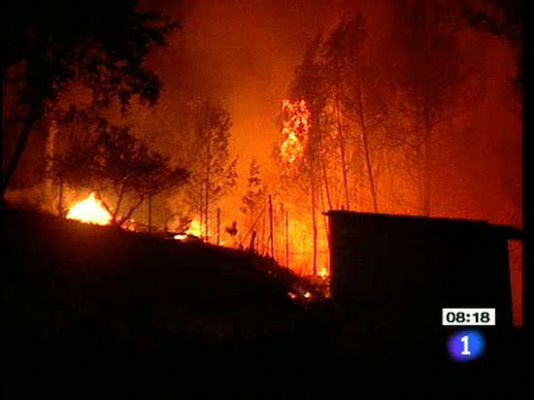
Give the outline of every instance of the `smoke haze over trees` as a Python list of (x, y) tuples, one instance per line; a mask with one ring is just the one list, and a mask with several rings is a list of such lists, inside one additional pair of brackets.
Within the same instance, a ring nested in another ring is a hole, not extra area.
[[(521, 226), (521, 182), (522, 110), (515, 83), (520, 75), (520, 27), (513, 4), (497, 1), (427, 1), (413, 0), (353, 1), (261, 0), (250, 2), (191, 1), (141, 1), (139, 11), (162, 13), (163, 21), (180, 20), (181, 27), (166, 36), (167, 47), (143, 47), (141, 68), (158, 76), (161, 83), (159, 102), (148, 108), (135, 95), (130, 98), (129, 114), (122, 114), (120, 101), (113, 101), (98, 110), (110, 124), (130, 127), (132, 134), (175, 165), (191, 170), (191, 183), (180, 192), (153, 200), (155, 223), (161, 226), (174, 214), (201, 220), (204, 226), (215, 227), (216, 208), (221, 208), (221, 226), (250, 225), (252, 203), (246, 203), (247, 213), (240, 212), (247, 193), (252, 159), (256, 160), (265, 189), (264, 202), (272, 195), (275, 245), (279, 258), (285, 258), (285, 221), (293, 239), (289, 244), (294, 263), (305, 252), (311, 270), (310, 254), (318, 253), (317, 268), (325, 262), (327, 250), (322, 242), (326, 226), (321, 212), (335, 207), (361, 211), (468, 218)], [(309, 128), (299, 169), (284, 183), (284, 165), (279, 158), (284, 115), (281, 101), (305, 101), (310, 113)], [(28, 152), (21, 162), (20, 179), (35, 172), (35, 156), (47, 143), (50, 122), (45, 120), (28, 143)], [(93, 106), (93, 93), (78, 82), (58, 92), (56, 110), (67, 110), (70, 104)], [(151, 98), (154, 79), (145, 80), (136, 75), (144, 84), (132, 86), (136, 95)], [(201, 128), (205, 115), (216, 115), (215, 130)], [(258, 232), (269, 230), (267, 215), (256, 216)], [(212, 112), (201, 111), (208, 98)], [(57, 138), (66, 130), (59, 120)], [(5, 126), (10, 129), (21, 122), (9, 121)], [(8, 97), (14, 93), (12, 85), (5, 90)]]

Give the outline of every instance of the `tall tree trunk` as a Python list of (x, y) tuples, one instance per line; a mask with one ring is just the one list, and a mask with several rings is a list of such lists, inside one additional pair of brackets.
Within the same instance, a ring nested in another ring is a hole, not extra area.
[(261, 241), (258, 242), (259, 243), (261, 242), (261, 250), (260, 250), (262, 255), (265, 255), (266, 251), (265, 250), (267, 246), (266, 241), (266, 236), (267, 238), (266, 231), (266, 213), (262, 213), (262, 217), (261, 236)]
[(432, 155), (431, 132), (431, 128), (427, 127), (425, 134), (423, 153), (424, 160), (423, 161), (422, 205), (423, 213), (424, 216), (431, 216), (431, 197), (432, 175)]
[(55, 187), (53, 179), (53, 173), (55, 161), (55, 147), (56, 137), (58, 130), (57, 125), (54, 119), (52, 119), (49, 124), (48, 129), (45, 145), (45, 176), (44, 183), (46, 198), (53, 202), (52, 198), (55, 198), (55, 192), (54, 194)]
[(125, 190), (125, 184), (123, 184), (119, 192), (115, 210), (114, 211), (112, 217), (113, 222), (116, 224), (117, 224), (117, 218), (118, 214), (123, 198)]
[(109, 214), (111, 216), (113, 216), (113, 213), (111, 208), (107, 202), (103, 199), (100, 193), (99, 191), (95, 192), (95, 199), (99, 201), (103, 207)]
[(317, 117), (316, 119), (317, 127), (319, 134), (319, 141), (318, 145), (319, 149), (318, 153), (319, 161), (322, 172), (322, 176), (327, 199), (328, 206), (330, 210), (333, 209), (332, 205), (332, 201), (330, 193), (330, 188), (325, 162), (323, 155), (322, 134), (320, 127), (320, 119)]
[(148, 202), (147, 206), (148, 210), (148, 232), (151, 233), (152, 229), (152, 196), (150, 193), (148, 196)]
[(289, 218), (288, 211), (286, 208), (285, 213), (285, 265), (288, 269), (289, 267)]
[(209, 199), (210, 189), (211, 157), (211, 132), (208, 133), (207, 140), (207, 148), (206, 171), (205, 197), (204, 201), (205, 203), (205, 210), (204, 208), (205, 216), (205, 222), (204, 226), (205, 230), (205, 240), (209, 242)]
[(270, 243), (270, 248), (271, 258), (275, 259), (274, 248), (274, 229), (273, 212), (272, 197), (273, 196), (269, 195), (269, 227), (270, 235), (269, 233)]
[(256, 230), (253, 230), (251, 236), (251, 238), (249, 246), (249, 252), (254, 253), (255, 251), (256, 236), (257, 234)]
[(217, 208), (217, 217), (216, 224), (217, 222), (216, 230), (217, 228), (216, 235), (217, 235), (216, 238), (217, 242), (216, 243), (219, 247), (220, 243), (220, 231), (221, 213), (221, 209), (219, 208)]
[(131, 207), (126, 215), (119, 221), (118, 226), (122, 226), (122, 225), (125, 221), (129, 220), (135, 211), (136, 210), (140, 207), (143, 202), (145, 198), (143, 197), (141, 197), (137, 203), (132, 207)]
[(341, 113), (339, 101), (339, 90), (336, 85), (335, 101), (336, 115), (336, 122), (337, 130), (338, 142), (340, 153), (342, 173), (343, 184), (344, 188), (345, 202), (345, 209), (350, 209), (350, 198), (347, 173), (346, 152), (344, 136), (342, 132)]
[(198, 219), (199, 217), (199, 234), (201, 238), (203, 234), (204, 224), (204, 188), (202, 184), (202, 182), (199, 186), (200, 193), (199, 194), (198, 200), (199, 212)]
[(432, 175), (432, 133), (431, 107), (429, 105), (430, 102), (427, 97), (423, 110), (424, 114), (424, 126), (423, 149), (423, 168), (422, 191), (422, 210), (424, 216), (431, 216), (431, 197)]
[(312, 258), (313, 276), (317, 275), (317, 230), (316, 207), (316, 194), (315, 181), (313, 172), (312, 171), (310, 176), (311, 184), (311, 196), (312, 216), (312, 220), (313, 238), (312, 236), (313, 244), (313, 253)]
[(326, 166), (324, 161), (324, 157), (320, 154), (320, 160), (323, 177), (325, 190), (326, 194), (327, 202), (329, 210), (333, 210), (333, 205), (331, 196), (330, 191), (328, 178)]
[(3, 200), (12, 178), (19, 164), (26, 147), (34, 126), (41, 116), (43, 108), (42, 102), (36, 101), (31, 106), (25, 123), (18, 139), (16, 147), (13, 156), (9, 160), (5, 172), (2, 177), (1, 189), (2, 191), (2, 200)]
[(59, 184), (58, 203), (58, 214), (60, 217), (64, 217), (63, 203), (64, 191), (64, 181), (63, 177), (60, 177), (59, 180)]
[(362, 94), (362, 83), (359, 79), (358, 102), (358, 113), (363, 144), (366, 166), (368, 173), (368, 177), (370, 186), (370, 190), (373, 203), (374, 212), (378, 212), (377, 196), (376, 192), (374, 176), (373, 175), (371, 159), (368, 141), (368, 135), (366, 122), (364, 112), (364, 108)]
[[(5, 112), (4, 107), (5, 103), (4, 100), (5, 78), (5, 71), (3, 67), (0, 72), (1, 85), (0, 90), (0, 164), (2, 172), (2, 183), (4, 179), (4, 154), (5, 126)], [(3, 195), (4, 191), (2, 191), (2, 199), (1, 201), (3, 205)]]

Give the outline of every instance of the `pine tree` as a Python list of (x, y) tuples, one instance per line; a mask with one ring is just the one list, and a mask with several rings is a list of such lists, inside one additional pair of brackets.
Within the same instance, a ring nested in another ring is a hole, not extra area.
[(204, 237), (209, 241), (210, 208), (236, 186), (237, 176), (237, 159), (230, 158), (229, 145), (231, 122), (229, 113), (221, 106), (205, 101), (197, 108), (195, 126), (193, 134), (194, 153), (190, 154), (190, 161), (188, 166), (191, 171), (190, 183), (187, 188), (186, 200), (198, 214), (202, 227)]

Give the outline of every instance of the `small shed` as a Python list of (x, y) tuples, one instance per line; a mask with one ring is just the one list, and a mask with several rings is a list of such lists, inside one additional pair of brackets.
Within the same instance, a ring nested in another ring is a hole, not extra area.
[(334, 301), (346, 305), (379, 307), (417, 318), (426, 318), (441, 324), (441, 308), (496, 308), (497, 325), (511, 326), (512, 320), (508, 239), (521, 239), (521, 232), (512, 227), (492, 225), (483, 221), (419, 217), (338, 211), (328, 211), (331, 265), (331, 287)]

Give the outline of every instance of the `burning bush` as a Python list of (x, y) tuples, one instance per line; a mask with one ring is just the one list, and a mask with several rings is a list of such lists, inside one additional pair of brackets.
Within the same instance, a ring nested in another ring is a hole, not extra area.
[[(169, 158), (149, 149), (146, 143), (134, 137), (128, 128), (102, 125), (93, 137), (82, 144), (72, 141), (61, 155), (56, 156), (52, 163), (52, 167), (49, 172), (60, 187), (60, 205), (62, 201), (63, 185), (68, 184), (75, 187), (88, 189), (100, 193), (113, 193), (115, 200), (114, 207), (110, 207), (102, 196), (98, 196), (102, 206), (111, 216), (111, 222), (120, 225), (130, 219), (135, 210), (146, 200), (160, 193), (180, 187), (186, 180), (189, 174), (184, 168), (170, 166)], [(130, 202), (130, 207), (121, 215), (122, 208), (127, 198)], [(87, 200), (87, 207), (95, 204), (94, 197)]]

